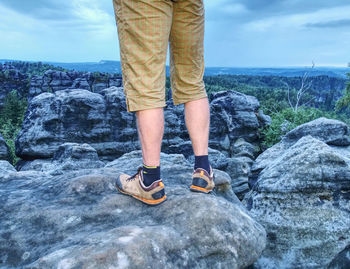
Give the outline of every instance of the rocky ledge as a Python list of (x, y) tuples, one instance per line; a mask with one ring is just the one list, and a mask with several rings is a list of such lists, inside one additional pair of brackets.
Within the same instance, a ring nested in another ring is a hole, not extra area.
[[(141, 160), (141, 150), (130, 152), (102, 166), (97, 157), (97, 151), (85, 144), (67, 143), (60, 147), (51, 163), (47, 162), (45, 173), (35, 170), (17, 171), (5, 161), (1, 161), (0, 180), (0, 268), (191, 268), (243, 268), (253, 263), (260, 255), (265, 246), (266, 234), (264, 228), (251, 218), (249, 214), (232, 191), (231, 179), (227, 173), (215, 169), (217, 186), (214, 194), (191, 193), (188, 188), (191, 180), (192, 165), (180, 154), (161, 154), (162, 175), (166, 188), (167, 200), (159, 206), (151, 207), (118, 192), (114, 186), (114, 182), (121, 172), (134, 173)], [(83, 162), (91, 158), (91, 166)]]
[(348, 256), (350, 243), (350, 158), (349, 129), (347, 125), (339, 121), (325, 118), (320, 118), (313, 121), (303, 124), (286, 134), (282, 141), (267, 150), (258, 157), (252, 167), (255, 179), (250, 182), (252, 189), (245, 195), (243, 203), (258, 222), (263, 225), (267, 233), (267, 246), (262, 255), (256, 263), (254, 268), (324, 268), (350, 268)]

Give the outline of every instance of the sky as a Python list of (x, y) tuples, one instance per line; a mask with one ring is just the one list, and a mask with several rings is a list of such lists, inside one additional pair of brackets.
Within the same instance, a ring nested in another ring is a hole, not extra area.
[[(350, 0), (204, 0), (205, 18), (204, 57), (206, 66), (229, 67), (268, 67), (311, 66), (313, 62), (318, 66), (340, 66), (345, 67), (350, 60)], [(113, 7), (112, 0), (33, 0), (29, 1), (17, 0), (0, 0), (0, 59), (10, 59), (34, 61), (75, 62), (97, 62), (101, 60), (120, 60), (118, 36)], [(195, 1), (193, 0), (178, 0), (182, 1)]]

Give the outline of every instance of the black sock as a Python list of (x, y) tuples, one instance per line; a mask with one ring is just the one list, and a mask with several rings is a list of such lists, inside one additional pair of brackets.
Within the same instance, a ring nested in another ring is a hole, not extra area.
[(143, 182), (145, 186), (149, 186), (155, 181), (160, 179), (160, 166), (148, 166), (144, 164), (143, 163), (143, 167), (142, 171), (143, 173), (143, 177), (144, 181)]
[(201, 168), (205, 169), (208, 173), (209, 175), (210, 171), (209, 171), (210, 169), (208, 155), (201, 155), (199, 156), (195, 156), (195, 159), (194, 170), (197, 168)]

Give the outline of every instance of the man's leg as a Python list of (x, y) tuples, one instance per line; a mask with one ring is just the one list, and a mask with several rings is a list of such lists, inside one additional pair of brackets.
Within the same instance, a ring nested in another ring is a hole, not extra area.
[(160, 156), (161, 146), (164, 130), (164, 114), (162, 106), (161, 108), (148, 109), (144, 110), (136, 111), (137, 124), (137, 128), (142, 150), (143, 164), (143, 176), (145, 185), (148, 186), (152, 184), (155, 181), (160, 179)]
[(185, 103), (185, 121), (187, 129), (189, 133), (192, 144), (194, 155), (208, 155), (208, 142), (209, 136), (210, 114), (208, 98), (203, 98), (195, 100)]
[(213, 170), (209, 164), (208, 153), (208, 148), (210, 112), (208, 98), (203, 80), (204, 70), (204, 18), (205, 14), (203, 0), (188, 0), (175, 2), (173, 10), (173, 22), (170, 35), (170, 61), (171, 81), (174, 105), (184, 104), (185, 108), (185, 122), (190, 136), (195, 157), (194, 170), (192, 176), (192, 184), (189, 190), (199, 192), (210, 193), (215, 187)]
[(167, 198), (164, 191), (164, 185), (160, 177), (160, 153), (164, 127), (163, 109), (166, 105), (165, 98), (165, 69), (168, 41), (171, 27), (172, 15), (172, 2), (165, 0), (140, 0), (136, 1), (122, 0), (113, 0), (115, 15), (117, 23), (124, 91), (126, 99), (126, 107), (128, 112), (136, 112), (137, 128), (142, 150), (143, 165), (138, 167), (137, 172), (133, 175), (121, 174), (116, 184), (120, 192), (130, 195), (148, 204), (159, 204)]
[(173, 7), (173, 22), (170, 35), (170, 60), (171, 82), (174, 105), (185, 104), (185, 116), (186, 124), (192, 143), (195, 159), (194, 169), (199, 168), (204, 168), (210, 175), (210, 167), (208, 157), (209, 121), (210, 115), (208, 99), (203, 79), (204, 71), (204, 33), (205, 13), (203, 1), (193, 0), (175, 2)]
[(192, 144), (194, 154), (195, 158), (194, 169), (199, 168), (203, 168), (210, 174), (210, 167), (208, 155), (208, 142), (209, 138), (210, 116), (210, 111), (208, 99), (207, 97), (191, 101), (185, 103), (185, 120), (187, 129), (189, 133)]
[(137, 122), (137, 126), (139, 138), (141, 144), (143, 160), (143, 163), (148, 166), (160, 166), (160, 156), (161, 146), (164, 130), (164, 114), (162, 106), (161, 108), (148, 109), (136, 111)]

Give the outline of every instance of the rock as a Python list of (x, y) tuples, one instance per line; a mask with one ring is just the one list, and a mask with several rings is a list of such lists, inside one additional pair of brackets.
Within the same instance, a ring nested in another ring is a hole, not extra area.
[(331, 262), (328, 266), (327, 268), (330, 269), (345, 269), (350, 268), (350, 245), (348, 245), (345, 249), (340, 252)]
[(65, 141), (82, 143), (87, 142), (93, 143), (98, 141), (111, 130), (103, 117), (103, 113), (106, 109), (104, 101), (102, 96), (85, 90), (63, 90), (52, 93), (44, 93), (34, 97), (27, 111), (23, 122), (22, 127), (15, 140), (16, 150), (16, 155), (24, 159), (45, 158), (52, 157), (57, 148)]
[(243, 138), (238, 138), (233, 144), (231, 147), (231, 153), (236, 157), (245, 156), (251, 159), (255, 159), (255, 158), (258, 154), (260, 150), (259, 147), (255, 146), (250, 143), (246, 142)]
[(238, 138), (242, 138), (246, 141), (253, 144), (259, 141), (259, 135), (258, 128), (263, 126), (266, 124), (266, 120), (261, 121), (261, 111), (259, 114), (259, 102), (255, 97), (246, 95), (232, 90), (228, 91), (222, 91), (213, 94), (213, 99), (210, 103), (211, 109), (211, 118), (210, 120), (213, 124), (210, 132), (211, 142), (210, 146), (215, 149), (223, 150), (224, 147), (228, 151), (232, 142), (237, 140)]
[(95, 73), (87, 72), (70, 71), (66, 72), (53, 70), (47, 70), (42, 76), (38, 75), (34, 76), (30, 79), (30, 85), (29, 89), (28, 102), (37, 95), (46, 92), (54, 92), (67, 89), (83, 89), (99, 93), (104, 89), (113, 86), (119, 87), (122, 86), (122, 76), (117, 74), (100, 73), (98, 72)]
[[(81, 143), (86, 143), (92, 146), (96, 150), (101, 161), (111, 161), (127, 152), (140, 149), (140, 145), (137, 134), (135, 113), (126, 112), (125, 96), (122, 88), (113, 86), (96, 93), (83, 89), (74, 89), (56, 90), (50, 94), (46, 92), (34, 97), (29, 104), (21, 130), (16, 138), (16, 155), (27, 161), (52, 158), (54, 153), (60, 145), (66, 142)], [(264, 124), (257, 115), (259, 104), (256, 98), (235, 92), (218, 92), (211, 101), (212, 113), (209, 146), (222, 154), (219, 161), (215, 164), (216, 168), (224, 168), (227, 164), (226, 157), (244, 156), (255, 158), (259, 151), (259, 139), (258, 127)], [(175, 107), (168, 98), (167, 105), (164, 111), (165, 119), (165, 125), (162, 148), (164, 153), (182, 153), (187, 158), (193, 157), (192, 145), (185, 124), (183, 104)], [(62, 78), (63, 74), (46, 72), (46, 76)], [(68, 73), (73, 79), (76, 75)], [(234, 104), (234, 110), (230, 104)], [(87, 77), (86, 81), (92, 78)]]
[(0, 109), (3, 105), (6, 96), (11, 90), (16, 89), (20, 98), (26, 98), (29, 102), (36, 96), (42, 93), (49, 92), (55, 92), (60, 90), (80, 88), (99, 93), (104, 89), (113, 86), (119, 87), (122, 86), (122, 76), (118, 74), (114, 74), (95, 72), (89, 72), (67, 71), (48, 70), (42, 75), (30, 75), (22, 73), (14, 66), (10, 63), (0, 64)]
[(302, 137), (306, 135), (310, 135), (330, 145), (345, 146), (350, 145), (350, 134), (349, 127), (345, 123), (338, 120), (325, 118), (326, 117), (321, 117), (314, 120), (303, 124), (297, 127), (290, 131), (283, 137), (282, 141), (286, 143), (294, 143)]
[(77, 89), (83, 89), (90, 90), (90, 85), (86, 78), (77, 78), (73, 81), (72, 86), (72, 88)]
[(324, 142), (308, 135), (301, 138), (286, 150), (282, 146), (278, 154), (275, 146), (275, 158), (266, 163), (258, 175), (257, 181), (252, 190), (245, 195), (243, 202), (255, 219), (263, 225), (267, 232), (268, 241), (267, 246), (262, 255), (255, 264), (255, 268), (325, 268), (338, 253), (350, 244), (350, 159), (342, 155)]
[(8, 146), (6, 142), (2, 136), (0, 132), (0, 160), (9, 160), (10, 158), (10, 151)]
[(13, 172), (17, 172), (17, 171), (9, 162), (4, 160), (0, 160), (0, 182), (1, 180), (1, 179), (6, 177), (9, 173)]
[(0, 62), (0, 109), (3, 107), (7, 94), (11, 92), (11, 91), (15, 89), (17, 91), (17, 95), (21, 98), (25, 97), (27, 93), (28, 87), (28, 81), (29, 79), (27, 74), (24, 74), (19, 71), (13, 66), (9, 63), (1, 64)]
[[(126, 154), (101, 168), (66, 171), (60, 175), (52, 175), (48, 172), (28, 171), (21, 171), (11, 174), (6, 181), (0, 181), (0, 258), (0, 262), (4, 267), (29, 268), (213, 268), (243, 268), (253, 263), (260, 255), (265, 245), (266, 235), (262, 226), (253, 220), (234, 195), (229, 200), (220, 195), (205, 195), (188, 191), (192, 168), (184, 166), (187, 162), (183, 155), (177, 154), (166, 155), (162, 153), (162, 174), (168, 198), (164, 203), (155, 207), (148, 206), (128, 196), (119, 193), (114, 186), (115, 180), (121, 172), (133, 173), (141, 159), (141, 151), (135, 151)], [(229, 179), (219, 174), (218, 187), (229, 184)]]
[[(135, 143), (135, 139), (128, 139), (131, 137), (136, 137), (136, 130), (132, 127), (135, 125), (135, 121), (131, 115), (126, 113), (126, 108), (120, 105), (122, 94), (122, 88), (115, 88), (112, 90), (106, 89), (103, 95), (85, 90), (77, 89), (70, 89), (54, 92), (56, 93), (44, 93), (34, 97), (30, 103), (20, 131), (16, 137), (15, 143), (16, 147), (16, 155), (25, 160), (42, 159), (52, 158), (54, 153), (60, 145), (66, 142), (83, 143), (87, 143), (96, 149), (101, 160), (113, 159), (113, 156), (120, 156), (128, 149), (136, 149), (140, 146)], [(116, 113), (119, 117), (115, 117)]]
[(77, 170), (85, 168), (97, 168), (102, 167), (106, 164), (99, 160), (96, 150), (88, 144), (85, 143), (81, 144), (75, 143), (71, 143), (67, 142), (59, 146), (57, 150), (54, 154), (52, 159), (37, 159), (33, 161), (22, 161), (16, 166), (22, 171), (33, 170), (45, 172), (46, 171), (53, 175), (63, 174), (66, 170)]
[(320, 117), (318, 119), (308, 122), (297, 127), (292, 130), (285, 135), (280, 142), (267, 149), (255, 159), (255, 161), (251, 168), (251, 174), (249, 178), (250, 185), (253, 186), (260, 171), (280, 157), (281, 153), (285, 152), (303, 136), (311, 135), (319, 140), (324, 142), (343, 155), (350, 156), (350, 147), (347, 141), (349, 140), (349, 129), (347, 125), (341, 121)]
[(336, 151), (341, 155), (350, 159), (350, 145), (348, 146), (341, 146), (343, 147), (330, 145), (329, 146)]
[(267, 115), (265, 115), (261, 109), (260, 111), (259, 109), (258, 114), (256, 114), (256, 115), (261, 123), (262, 127), (265, 126), (267, 126), (271, 124), (271, 117)]
[(240, 200), (243, 199), (245, 192), (246, 194), (249, 190), (249, 185), (248, 185), (250, 170), (253, 163), (253, 162), (254, 161), (247, 157), (234, 157), (228, 159), (228, 165), (225, 171), (231, 176), (232, 180), (232, 184), (233, 190)]

